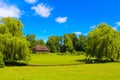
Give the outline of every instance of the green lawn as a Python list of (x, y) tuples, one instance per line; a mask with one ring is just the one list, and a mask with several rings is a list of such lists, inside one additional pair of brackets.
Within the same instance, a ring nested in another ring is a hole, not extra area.
[(68, 64), (80, 64), (84, 62), (78, 62), (77, 60), (83, 59), (86, 57), (82, 55), (81, 56), (73, 55), (57, 55), (52, 53), (50, 54), (32, 54), (31, 57), (31, 61), (30, 59), (29, 64), (33, 64), (44, 65), (55, 65)]
[[(120, 63), (116, 63), (118, 62), (114, 63), (110, 63), (96, 64), (85, 64), (64, 66), (20, 66), (22, 67), (18, 66), (10, 67), (0, 68), (0, 80), (120, 80)], [(50, 65), (50, 63), (52, 64), (56, 64), (58, 65), (59, 63), (62, 64), (67, 64), (76, 63), (75, 59), (76, 59), (80, 58), (78, 57), (83, 58), (83, 56), (74, 56), (66, 55), (62, 56), (54, 55), (32, 55), (32, 59), (30, 63), (41, 64), (45, 64)], [(75, 58), (74, 59), (70, 59), (73, 58)], [(54, 57), (56, 56), (57, 58)], [(65, 63), (64, 61), (65, 59)]]

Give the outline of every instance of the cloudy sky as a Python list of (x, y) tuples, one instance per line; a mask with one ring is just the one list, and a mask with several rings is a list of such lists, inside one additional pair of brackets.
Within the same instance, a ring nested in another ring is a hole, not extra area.
[(96, 27), (96, 25), (100, 23), (105, 22), (112, 26), (113, 26), (113, 28), (119, 31), (120, 31), (120, 0), (0, 0), (0, 18), (3, 17), (8, 17), (8, 16), (17, 18), (21, 20), (23, 22), (24, 26), (23, 30), (25, 35), (28, 34), (35, 34), (37, 38), (38, 39), (42, 39), (47, 40), (48, 37), (52, 35), (62, 35), (65, 33), (75, 33), (78, 35), (80, 34), (87, 35), (87, 31), (88, 32)]

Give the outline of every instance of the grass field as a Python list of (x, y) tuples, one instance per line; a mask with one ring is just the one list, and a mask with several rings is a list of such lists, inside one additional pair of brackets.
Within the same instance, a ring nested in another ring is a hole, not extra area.
[(31, 61), (30, 59), (29, 64), (33, 64), (44, 65), (55, 65), (68, 64), (80, 64), (83, 62), (78, 62), (77, 60), (83, 59), (86, 57), (83, 55), (80, 56), (76, 55), (58, 55), (54, 54), (50, 53), (52, 54), (32, 54), (31, 57)]
[[(19, 66), (9, 67), (1, 68), (0, 71), (0, 80), (120, 80), (120, 63), (116, 62), (117, 63), (111, 63), (95, 64), (84, 64), (64, 66)], [(74, 56), (66, 55), (62, 56), (58, 55), (32, 55), (30, 63), (37, 64), (45, 64), (43, 65), (47, 64), (48, 65), (53, 64), (58, 65), (59, 63), (62, 64), (76, 64), (76, 59), (83, 58), (83, 56)], [(65, 59), (65, 63), (64, 61)]]

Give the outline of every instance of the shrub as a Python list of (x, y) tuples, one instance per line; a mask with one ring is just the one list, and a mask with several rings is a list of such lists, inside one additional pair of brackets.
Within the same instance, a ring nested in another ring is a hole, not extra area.
[(75, 54), (76, 52), (74, 49), (71, 54)]
[(68, 51), (65, 52), (66, 55), (70, 55), (71, 53)]
[(75, 55), (85, 55), (86, 53), (87, 52), (80, 51), (78, 52), (76, 52)]

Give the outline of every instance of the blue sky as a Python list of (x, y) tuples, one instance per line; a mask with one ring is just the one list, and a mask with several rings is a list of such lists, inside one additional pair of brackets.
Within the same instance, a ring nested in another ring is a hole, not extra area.
[(112, 26), (113, 26), (113, 28), (119, 31), (120, 31), (120, 0), (0, 0), (0, 17), (9, 17), (7, 16), (18, 18), (21, 20), (24, 25), (24, 26), (23, 30), (25, 35), (28, 34), (35, 34), (38, 40), (39, 39), (43, 39), (46, 41), (49, 36), (54, 35), (62, 35), (65, 33), (76, 33), (77, 35), (81, 34), (86, 35), (89, 31), (93, 29), (100, 23), (105, 22)]

